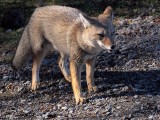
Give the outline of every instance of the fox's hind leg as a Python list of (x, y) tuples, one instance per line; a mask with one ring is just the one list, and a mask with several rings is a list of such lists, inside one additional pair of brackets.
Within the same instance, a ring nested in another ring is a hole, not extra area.
[(39, 74), (40, 66), (46, 54), (50, 49), (49, 48), (51, 47), (48, 46), (46, 46), (39, 51), (33, 56), (33, 60), (32, 73), (32, 84), (31, 88), (32, 90), (36, 90), (38, 87), (39, 81), (40, 83)]
[(62, 73), (67, 81), (70, 82), (71, 82), (70, 72), (68, 67), (67, 64), (67, 57), (65, 55), (61, 54), (60, 53), (58, 63)]

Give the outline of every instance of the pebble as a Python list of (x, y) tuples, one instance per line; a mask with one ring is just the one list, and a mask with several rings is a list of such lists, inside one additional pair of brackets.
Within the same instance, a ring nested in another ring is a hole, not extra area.
[(9, 76), (3, 76), (3, 80), (8, 80), (9, 78)]
[(67, 106), (63, 106), (62, 108), (61, 106), (61, 109), (66, 110), (69, 108)]
[(129, 89), (128, 86), (126, 86), (122, 88), (122, 91), (127, 91)]
[(57, 104), (58, 109), (60, 109), (62, 105), (61, 104)]
[(116, 92), (120, 89), (115, 89), (115, 88), (111, 91)]
[(64, 87), (64, 85), (59, 85), (59, 89), (63, 89)]
[(14, 117), (13, 114), (8, 114), (10, 115), (6, 115), (5, 118), (6, 119), (13, 120)]
[(105, 107), (106, 111), (110, 112), (112, 110), (112, 106), (110, 105), (108, 105)]
[(149, 117), (148, 118), (152, 120), (153, 119), (153, 115), (149, 115)]
[(85, 106), (87, 107), (84, 107), (84, 111), (85, 110), (89, 109), (89, 106)]
[(24, 113), (27, 114), (32, 110), (27, 109), (29, 110), (23, 110)]
[(71, 115), (74, 111), (74, 109), (73, 108), (69, 108), (68, 110)]
[(100, 109), (98, 108), (93, 111), (97, 114), (99, 110), (100, 112)]
[(119, 109), (122, 107), (120, 106), (115, 107), (118, 109)]
[(138, 95), (134, 95), (134, 98), (137, 99), (138, 97)]
[(44, 119), (47, 119), (49, 114), (51, 113), (49, 112), (44, 113), (42, 116)]
[(1, 89), (0, 92), (1, 95), (4, 91), (4, 89)]

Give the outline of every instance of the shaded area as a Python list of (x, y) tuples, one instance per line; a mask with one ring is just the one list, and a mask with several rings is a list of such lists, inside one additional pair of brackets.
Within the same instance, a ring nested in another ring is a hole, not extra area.
[[(12, 21), (12, 24), (15, 24), (19, 21), (17, 20), (19, 16), (24, 16), (25, 19), (22, 19), (25, 24), (27, 24), (28, 20), (30, 17), (35, 8), (40, 5), (36, 5), (38, 4), (44, 5), (63, 5), (77, 8), (93, 16), (97, 15), (103, 11), (107, 6), (112, 6), (115, 12), (115, 16), (120, 16), (133, 17), (137, 16), (141, 14), (147, 15), (154, 14), (158, 14), (160, 13), (160, 9), (158, 5), (160, 4), (159, 0), (149, 0), (151, 1), (145, 0), (140, 0), (142, 1), (136, 0), (92, 0), (66, 0), (48, 0), (44, 1), (40, 0), (27, 1), (23, 0), (9, 1), (7, 1), (3, 0), (5, 1), (0, 1), (0, 25), (5, 29), (9, 29), (9, 26), (4, 25), (8, 23), (11, 24), (11, 23), (8, 19), (13, 19)], [(13, 11), (20, 12), (20, 14), (15, 18), (12, 17), (12, 14), (16, 12)], [(15, 26), (11, 25), (11, 30), (12, 28), (16, 29), (24, 26), (24, 24), (19, 24), (22, 26)], [(7, 15), (8, 17), (8, 18), (7, 21), (5, 21)]]
[(149, 71), (140, 71), (122, 72), (115, 71), (113, 72), (109, 72), (105, 71), (98, 73), (100, 72), (95, 72), (95, 77), (98, 78), (101, 76), (102, 81), (100, 80), (97, 81), (97, 84), (100, 85), (104, 85), (105, 87), (100, 88), (100, 92), (102, 92), (108, 89), (112, 91), (113, 87), (115, 89), (120, 89), (121, 87), (128, 86), (128, 90), (123, 92), (119, 94), (117, 93), (109, 95), (106, 95), (106, 97), (113, 97), (126, 96), (143, 95), (160, 95), (160, 70), (153, 70)]

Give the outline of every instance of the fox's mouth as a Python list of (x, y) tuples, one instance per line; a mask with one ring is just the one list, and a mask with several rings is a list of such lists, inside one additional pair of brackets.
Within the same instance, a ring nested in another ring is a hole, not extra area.
[(100, 47), (110, 53), (111, 51), (111, 49), (107, 47), (107, 48), (104, 46), (100, 46)]
[(110, 53), (112, 51), (110, 46), (105, 46), (102, 42), (98, 41), (99, 46), (103, 49)]

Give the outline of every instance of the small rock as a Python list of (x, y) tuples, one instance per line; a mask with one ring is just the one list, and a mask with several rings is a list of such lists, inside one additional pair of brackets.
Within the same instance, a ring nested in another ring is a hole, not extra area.
[(101, 101), (97, 101), (96, 104), (97, 106), (101, 106), (102, 104), (102, 102)]
[(27, 100), (22, 99), (20, 102), (21, 103), (23, 103)]
[(131, 119), (132, 118), (132, 114), (129, 114), (128, 118)]
[(43, 120), (43, 117), (41, 116), (36, 116), (37, 120)]
[(109, 105), (105, 107), (106, 111), (110, 112), (112, 110), (112, 106), (110, 105)]
[(74, 112), (73, 108), (71, 108), (68, 110), (70, 114)]
[(24, 113), (27, 114), (31, 111), (29, 109), (27, 110), (23, 110)]
[(115, 88), (111, 91), (115, 92), (119, 91), (117, 90), (120, 90)]
[(147, 93), (147, 97), (152, 98), (153, 96), (154, 95), (148, 94)]
[(64, 85), (59, 85), (59, 89), (63, 89), (64, 87)]
[(138, 97), (138, 95), (134, 95), (134, 98), (137, 99)]
[(98, 108), (93, 111), (97, 114), (100, 109)]
[(89, 106), (85, 106), (87, 107), (84, 107), (84, 111), (85, 110), (89, 109)]
[(112, 112), (107, 112), (106, 115), (110, 115), (111, 113)]
[(5, 89), (3, 88), (1, 88), (0, 93), (6, 92), (5, 91)]
[(119, 109), (122, 107), (120, 106), (115, 107), (118, 109)]
[(61, 109), (66, 110), (69, 108), (67, 106), (63, 106), (62, 108), (61, 106)]
[(46, 119), (47, 119), (49, 114), (51, 113), (49, 112), (47, 112), (41, 116)]
[(8, 80), (9, 78), (9, 76), (3, 76), (3, 80)]
[(128, 86), (126, 86), (122, 88), (122, 91), (127, 91), (129, 89)]
[(149, 115), (148, 119), (149, 117), (149, 119), (153, 119), (153, 115)]
[(13, 114), (9, 114), (11, 115), (7, 115), (6, 114), (5, 119), (13, 120), (14, 116), (13, 118)]
[(57, 104), (58, 109), (60, 109), (62, 105), (61, 104)]
[(137, 55), (136, 53), (129, 53), (128, 56), (129, 61), (131, 59), (135, 59)]

